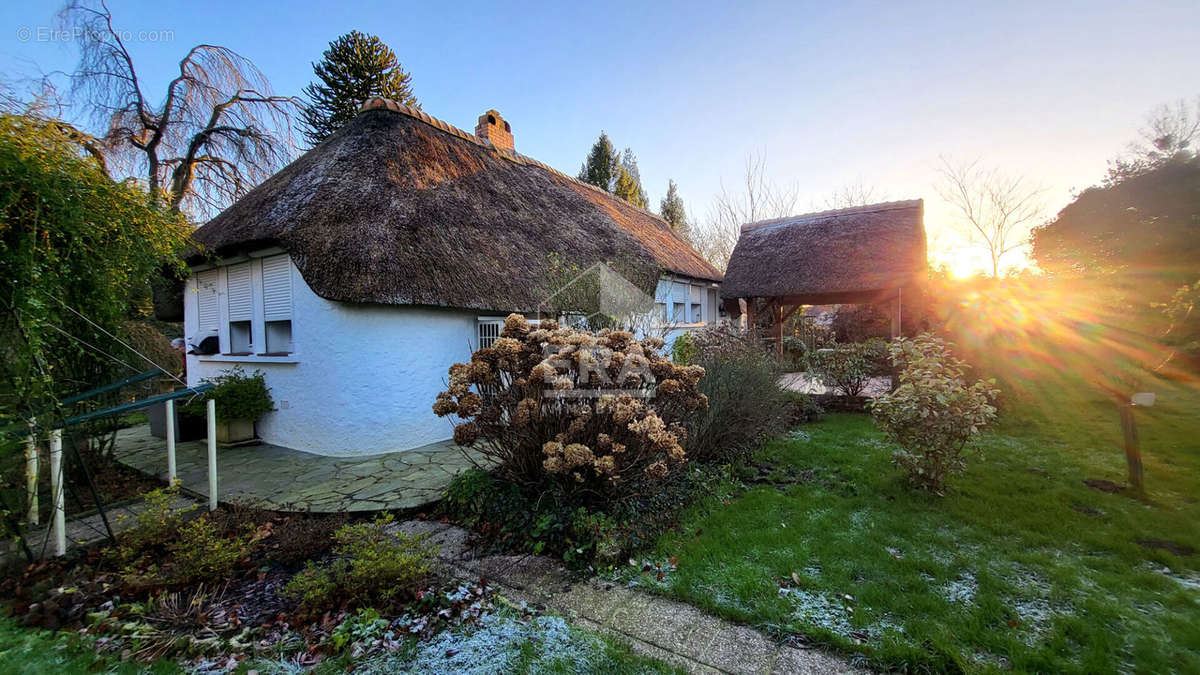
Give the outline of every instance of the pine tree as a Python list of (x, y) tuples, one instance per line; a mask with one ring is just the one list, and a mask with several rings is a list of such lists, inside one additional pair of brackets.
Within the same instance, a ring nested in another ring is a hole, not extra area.
[(686, 237), (690, 229), (687, 220), (684, 203), (678, 193), (677, 186), (673, 180), (669, 180), (669, 184), (667, 192), (660, 204), (660, 214), (679, 235)]
[(630, 148), (626, 148), (623, 153), (619, 164), (617, 168), (613, 191), (615, 195), (636, 206), (643, 208), (648, 206), (648, 199), (641, 183), (639, 170), (637, 164), (636, 157)]
[(380, 38), (354, 30), (332, 41), (320, 62), (312, 65), (318, 79), (305, 87), (303, 91), (311, 104), (302, 111), (304, 134), (310, 143), (315, 146), (354, 117), (365, 99), (375, 96), (385, 97), (407, 105), (419, 105), (411, 90), (410, 74), (403, 70), (395, 54)]
[(611, 193), (614, 188), (617, 171), (620, 165), (620, 160), (613, 146), (606, 133), (602, 131), (598, 139), (593, 145), (578, 175), (580, 181), (593, 185)]

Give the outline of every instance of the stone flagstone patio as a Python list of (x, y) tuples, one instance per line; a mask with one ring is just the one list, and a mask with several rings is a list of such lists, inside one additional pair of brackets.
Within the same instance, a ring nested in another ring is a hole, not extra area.
[[(471, 466), (470, 459), (451, 440), (407, 451), (352, 457), (328, 457), (267, 444), (217, 449), (218, 497), (221, 502), (235, 499), (248, 500), (268, 509), (324, 512), (389, 510), (415, 508), (436, 501), (453, 476)], [(148, 424), (119, 430), (113, 452), (119, 462), (167, 480), (166, 440), (151, 435)], [(176, 443), (177, 474), (185, 489), (207, 496), (207, 448), (205, 440)]]

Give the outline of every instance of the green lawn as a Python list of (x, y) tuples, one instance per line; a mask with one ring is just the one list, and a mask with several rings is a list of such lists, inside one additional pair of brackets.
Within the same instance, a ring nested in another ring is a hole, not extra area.
[(1159, 406), (1138, 411), (1146, 464), (1147, 498), (1142, 501), (1085, 487), (1085, 477), (1124, 482), (1125, 470), (1117, 414), (1109, 401), (1088, 396), (1084, 385), (1061, 382), (1010, 395), (1003, 425), (985, 437), (967, 473), (952, 480), (950, 492), (942, 498), (907, 491), (889, 460), (889, 446), (867, 415), (833, 415), (766, 446), (755, 460), (774, 472), (725, 504), (715, 498), (688, 513), (679, 532), (666, 534), (657, 544), (656, 560), (676, 559), (677, 567), (660, 581), (644, 573), (637, 582), (735, 620), (861, 653), (881, 667), (979, 671), (998, 669), (1092, 672), (1200, 672), (1200, 555), (1180, 556), (1139, 545), (1137, 539), (1169, 540), (1200, 550), (1200, 392), (1159, 387)]
[(110, 673), (118, 674), (153, 673), (176, 673), (181, 671), (173, 664), (166, 661), (147, 666), (130, 661), (122, 662), (114, 656), (98, 654), (86, 640), (70, 632), (53, 633), (45, 631), (20, 628), (12, 618), (0, 617), (0, 675), (31, 673)]

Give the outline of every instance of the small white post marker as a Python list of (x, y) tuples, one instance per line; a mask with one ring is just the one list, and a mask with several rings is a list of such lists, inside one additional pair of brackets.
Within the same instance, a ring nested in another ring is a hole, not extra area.
[(26, 468), (26, 485), (28, 510), (27, 515), (27, 523), (31, 526), (37, 526), (39, 522), (38, 481), (38, 454), (35, 422), (30, 423), (30, 433), (27, 437), (25, 450)]
[(167, 448), (167, 457), (168, 481), (172, 486), (175, 482), (177, 477), (176, 456), (176, 445), (175, 414), (174, 399), (165, 401), (165, 413)]
[(215, 400), (210, 398), (207, 402), (207, 438), (208, 460), (209, 506), (210, 511), (217, 509), (217, 484), (216, 423)]
[(51, 432), (50, 441), (50, 457), (51, 487), (54, 506), (53, 521), (53, 531), (55, 543), (55, 556), (64, 556), (66, 552), (65, 521), (65, 491), (62, 461), (62, 429), (56, 429)]

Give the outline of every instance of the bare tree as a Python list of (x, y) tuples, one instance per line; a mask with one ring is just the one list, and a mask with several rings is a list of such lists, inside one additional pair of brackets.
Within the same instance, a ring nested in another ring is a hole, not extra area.
[(986, 248), (991, 260), (993, 277), (999, 277), (1001, 259), (1004, 255), (1027, 244), (1031, 228), (1042, 215), (1042, 189), (1029, 183), (1025, 178), (1006, 175), (996, 169), (979, 167), (979, 160), (968, 162), (956, 162), (941, 156), (941, 182), (935, 187), (940, 196), (958, 211), (963, 221), (963, 229), (974, 242)]
[(80, 96), (97, 126), (104, 129), (101, 139), (112, 170), (145, 177), (152, 200), (176, 212), (186, 205), (201, 211), (217, 211), (275, 172), (292, 156), (294, 145), (290, 118), (298, 107), (296, 98), (273, 95), (268, 79), (248, 60), (226, 47), (204, 44), (196, 45), (180, 60), (178, 75), (168, 83), (160, 105), (148, 98), (132, 56), (104, 1), (72, 0), (62, 12), (61, 21), (79, 35), (80, 62), (72, 77), (72, 92)]
[(1139, 131), (1139, 139), (1129, 144), (1124, 155), (1109, 162), (1109, 171), (1105, 181), (1110, 185), (1130, 176), (1140, 174), (1173, 159), (1192, 157), (1196, 154), (1195, 144), (1200, 141), (1200, 96), (1191, 105), (1182, 99), (1171, 105), (1160, 105), (1150, 112), (1143, 127)]
[(707, 217), (699, 227), (693, 228), (692, 241), (697, 250), (711, 263), (720, 270), (724, 270), (740, 235), (742, 225), (762, 220), (793, 215), (799, 194), (794, 185), (780, 187), (767, 179), (765, 159), (760, 155), (747, 157), (741, 183), (735, 192), (728, 191), (723, 182), (721, 192), (710, 206)]
[(824, 208), (834, 210), (868, 205), (885, 201), (889, 198), (886, 193), (874, 186), (863, 183), (861, 178), (852, 183), (848, 183), (834, 190), (824, 201)]

